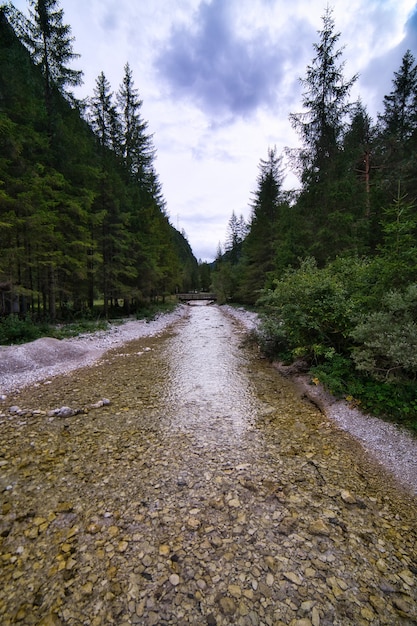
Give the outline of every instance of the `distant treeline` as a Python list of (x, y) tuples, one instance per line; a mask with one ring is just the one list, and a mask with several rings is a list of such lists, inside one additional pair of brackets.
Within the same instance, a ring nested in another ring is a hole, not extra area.
[(130, 67), (126, 64), (119, 89), (114, 94), (103, 72), (97, 79), (94, 93), (84, 102), (77, 101), (69, 89), (81, 83), (82, 73), (71, 68), (74, 57), (70, 27), (64, 23), (63, 12), (56, 0), (31, 2), (30, 17), (26, 18), (10, 4), (0, 9), (0, 314), (18, 313), (37, 319), (64, 319), (83, 314), (88, 315), (99, 302), (106, 318), (115, 307), (131, 313), (144, 302), (198, 286), (198, 264), (185, 237), (170, 224), (158, 176), (155, 170), (155, 151), (151, 135), (141, 113), (142, 102), (136, 89)]

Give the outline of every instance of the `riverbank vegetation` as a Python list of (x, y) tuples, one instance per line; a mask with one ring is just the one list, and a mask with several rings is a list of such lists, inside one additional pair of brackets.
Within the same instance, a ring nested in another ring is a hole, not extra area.
[(116, 309), (118, 314), (131, 315), (162, 300), (168, 294), (197, 287), (198, 264), (185, 237), (170, 224), (160, 183), (155, 167), (155, 151), (151, 134), (141, 112), (142, 103), (129, 64), (121, 69), (121, 84), (115, 92), (102, 72), (97, 78), (94, 93), (84, 101), (77, 101), (70, 90), (82, 81), (82, 72), (72, 69), (78, 57), (73, 50), (73, 39), (57, 0), (30, 2), (30, 17), (26, 18), (10, 3), (0, 8), (0, 84), (1, 98), (0, 121), (0, 317), (18, 315), (13, 325), (18, 326), (95, 317), (110, 318)]
[[(335, 394), (349, 399), (372, 413), (401, 421), (417, 431), (417, 160), (417, 64), (410, 51), (404, 51), (401, 65), (394, 75), (390, 92), (383, 98), (382, 111), (374, 122), (362, 101), (350, 102), (349, 95), (356, 78), (344, 79), (344, 65), (331, 10), (327, 9), (314, 51), (315, 55), (303, 79), (302, 112), (290, 114), (290, 120), (299, 134), (302, 148), (278, 154), (276, 148), (268, 148), (267, 159), (261, 159), (249, 224), (233, 213), (229, 223), (224, 252), (219, 251), (213, 278), (214, 288), (223, 299), (259, 306), (264, 314), (259, 339), (266, 354), (272, 359), (295, 362), (311, 371), (313, 380), (324, 384)], [(284, 160), (294, 168), (301, 182), (299, 191), (284, 190)]]

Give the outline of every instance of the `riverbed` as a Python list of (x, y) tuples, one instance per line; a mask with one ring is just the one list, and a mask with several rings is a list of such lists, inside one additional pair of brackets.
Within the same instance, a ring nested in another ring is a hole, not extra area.
[[(266, 626), (285, 624), (304, 626), (417, 623), (417, 568), (415, 499), (365, 453), (362, 447), (306, 400), (246, 340), (246, 328), (214, 306), (192, 306), (166, 332), (132, 341), (104, 353), (96, 363), (29, 386), (6, 400), (20, 411), (2, 418), (1, 483), (2, 494), (0, 620), (2, 624), (81, 625), (173, 624)], [(56, 412), (64, 406), (74, 411), (63, 418)]]

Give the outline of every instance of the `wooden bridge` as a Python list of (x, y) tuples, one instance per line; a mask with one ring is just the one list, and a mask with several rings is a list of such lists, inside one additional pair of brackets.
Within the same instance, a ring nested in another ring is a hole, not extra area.
[(181, 293), (177, 294), (177, 299), (183, 302), (196, 301), (200, 300), (215, 301), (217, 300), (217, 296), (215, 293), (205, 292), (191, 292), (187, 293)]

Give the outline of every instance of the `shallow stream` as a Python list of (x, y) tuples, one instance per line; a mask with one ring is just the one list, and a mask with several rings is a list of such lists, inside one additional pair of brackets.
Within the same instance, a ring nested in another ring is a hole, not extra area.
[[(346, 432), (340, 430), (307, 401), (247, 343), (245, 329), (215, 306), (191, 306), (188, 315), (159, 337), (143, 338), (107, 353), (99, 363), (26, 389), (7, 401), (27, 409), (25, 415), (1, 417), (0, 490), (2, 494), (0, 618), (2, 624), (70, 625), (185, 624), (216, 626), (274, 626), (415, 624), (417, 620), (417, 546), (415, 499), (401, 490)], [(65, 419), (47, 413), (62, 406), (74, 407), (81, 412)], [(111, 403), (90, 407), (105, 397)]]

